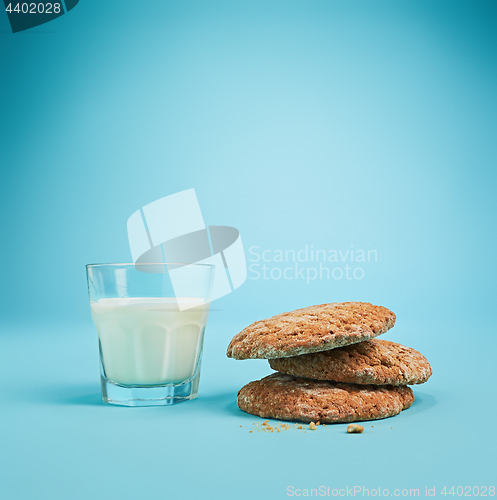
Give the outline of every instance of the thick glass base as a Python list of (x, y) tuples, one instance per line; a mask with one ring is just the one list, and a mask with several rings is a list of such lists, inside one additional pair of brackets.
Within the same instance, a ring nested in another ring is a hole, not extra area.
[(106, 379), (104, 375), (101, 376), (102, 394), (102, 398), (104, 402), (117, 405), (141, 407), (146, 406), (167, 406), (194, 399), (197, 397), (199, 384), (200, 372), (199, 368), (196, 374), (192, 379), (180, 384), (172, 384), (157, 386), (145, 386), (121, 385)]

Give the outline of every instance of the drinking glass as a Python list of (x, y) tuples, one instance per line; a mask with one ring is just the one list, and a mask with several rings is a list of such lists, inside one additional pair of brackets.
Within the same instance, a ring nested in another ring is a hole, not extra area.
[(98, 334), (103, 402), (129, 406), (168, 405), (197, 398), (198, 392), (204, 333), (208, 317), (215, 267), (207, 264), (148, 263), (144, 264), (94, 264), (86, 265), (91, 313)]

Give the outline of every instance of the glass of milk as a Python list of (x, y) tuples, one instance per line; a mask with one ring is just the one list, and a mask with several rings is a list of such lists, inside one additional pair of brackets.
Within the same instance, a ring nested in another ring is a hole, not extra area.
[(197, 398), (198, 391), (204, 331), (208, 317), (215, 267), (207, 264), (93, 264), (87, 266), (87, 273), (91, 313), (98, 335), (100, 356), (102, 392), (104, 402), (130, 406), (168, 405)]

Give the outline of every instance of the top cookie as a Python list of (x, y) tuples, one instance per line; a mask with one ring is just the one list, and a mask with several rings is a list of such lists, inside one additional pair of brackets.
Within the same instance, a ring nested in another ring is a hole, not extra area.
[(351, 302), (318, 305), (280, 314), (264, 320), (258, 321), (247, 327), (233, 338), (228, 347), (227, 356), (237, 359), (269, 359), (289, 357), (315, 352), (323, 351), (359, 342), (378, 336), (393, 327), (396, 319), (395, 314), (386, 308), (368, 303)]
[(359, 384), (390, 385), (397, 386), (415, 384), (420, 384), (426, 382), (432, 373), (431, 365), (422, 354), (415, 350), (397, 343), (379, 339), (372, 339), (366, 341), (336, 349), (293, 357), (274, 359), (269, 361), (271, 368), (277, 371), (300, 377), (322, 380)]

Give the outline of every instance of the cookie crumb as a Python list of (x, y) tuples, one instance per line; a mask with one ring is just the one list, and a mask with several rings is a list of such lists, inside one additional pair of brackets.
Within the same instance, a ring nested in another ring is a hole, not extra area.
[[(269, 424), (269, 420), (266, 420), (262, 422), (254, 422), (253, 425), (256, 426), (257, 432), (266, 432), (277, 433), (294, 428), (306, 431), (307, 427), (298, 423), (293, 424), (287, 423), (279, 422), (273, 425)], [(313, 431), (316, 430), (318, 425), (322, 425), (325, 426), (325, 424), (321, 424), (319, 420), (315, 423), (310, 421), (308, 429)], [(248, 432), (252, 433), (253, 429)], [(241, 424), (240, 427), (244, 427)]]
[(356, 424), (350, 424), (347, 428), (347, 433), (361, 433), (364, 431), (364, 427), (360, 425)]

